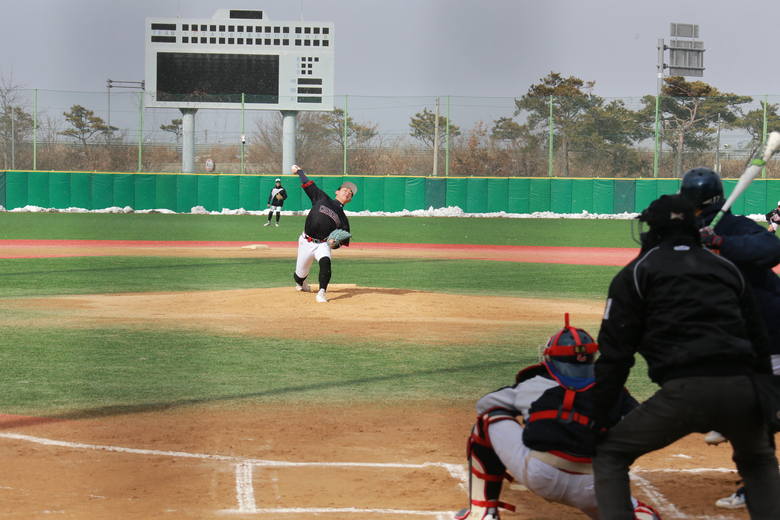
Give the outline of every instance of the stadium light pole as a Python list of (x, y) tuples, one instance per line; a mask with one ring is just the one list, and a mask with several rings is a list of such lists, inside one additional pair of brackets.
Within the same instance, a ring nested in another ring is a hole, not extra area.
[[(654, 168), (654, 177), (658, 177), (659, 143), (659, 105), (663, 82), (663, 69), (668, 67), (671, 76), (687, 76), (702, 77), (704, 69), (703, 63), (704, 43), (695, 39), (699, 37), (699, 26), (694, 24), (688, 24), (670, 23), (670, 45), (666, 46), (663, 39), (658, 40), (658, 64), (656, 110), (656, 134)], [(668, 48), (670, 52), (669, 66), (664, 65), (664, 52)]]
[(663, 37), (658, 42), (657, 89), (657, 93), (655, 103), (655, 140), (654, 163), (654, 178), (658, 178), (659, 145), (659, 109), (660, 99), (663, 83), (663, 71), (665, 67), (664, 62), (664, 52), (666, 48)]

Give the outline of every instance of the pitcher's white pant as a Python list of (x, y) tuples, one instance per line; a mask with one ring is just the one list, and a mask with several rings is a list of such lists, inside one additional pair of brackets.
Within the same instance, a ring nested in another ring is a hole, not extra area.
[[(511, 475), (532, 492), (546, 499), (579, 509), (593, 519), (598, 519), (598, 509), (594, 487), (594, 476), (590, 474), (574, 474), (563, 471), (531, 456), (531, 450), (522, 443), (523, 427), (515, 421), (505, 420), (493, 423), (489, 427), (489, 437), (495, 451)], [(632, 497), (633, 506), (637, 507), (637, 501)]]
[(298, 250), (295, 274), (299, 277), (304, 279), (308, 276), (312, 263), (315, 259), (319, 262), (320, 259), (325, 257), (332, 258), (332, 251), (330, 247), (326, 242), (318, 243), (308, 241), (303, 232), (298, 241)]

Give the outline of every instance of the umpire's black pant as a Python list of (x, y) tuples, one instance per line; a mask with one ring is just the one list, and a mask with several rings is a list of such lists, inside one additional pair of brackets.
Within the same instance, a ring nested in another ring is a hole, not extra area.
[(629, 477), (629, 466), (640, 456), (662, 448), (691, 433), (716, 430), (729, 439), (733, 448), (733, 459), (744, 482), (748, 511), (753, 520), (780, 519), (780, 474), (774, 448), (767, 429), (761, 420), (756, 395), (750, 378), (746, 376), (729, 376), (725, 377), (695, 377), (675, 379), (666, 382), (658, 392), (630, 413), (608, 433), (606, 440), (597, 446), (597, 453), (593, 460), (595, 488), (600, 520), (634, 520)]

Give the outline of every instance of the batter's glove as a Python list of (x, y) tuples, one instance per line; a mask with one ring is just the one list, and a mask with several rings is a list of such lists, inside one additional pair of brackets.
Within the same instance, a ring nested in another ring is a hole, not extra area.
[(329, 234), (326, 240), (331, 249), (337, 249), (342, 246), (342, 242), (348, 239), (352, 236), (349, 232), (341, 229), (336, 229)]
[(713, 229), (708, 226), (707, 227), (700, 229), (700, 234), (702, 245), (710, 249), (719, 250), (721, 246), (723, 241), (723, 237), (716, 234)]

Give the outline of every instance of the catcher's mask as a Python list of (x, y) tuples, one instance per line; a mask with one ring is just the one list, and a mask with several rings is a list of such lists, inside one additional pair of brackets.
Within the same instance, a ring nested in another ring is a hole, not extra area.
[(569, 314), (565, 312), (565, 326), (549, 339), (542, 353), (543, 360), (552, 364), (559, 373), (567, 377), (587, 378), (594, 375), (595, 356), (599, 346), (590, 335), (582, 329), (571, 327), (569, 323)]

